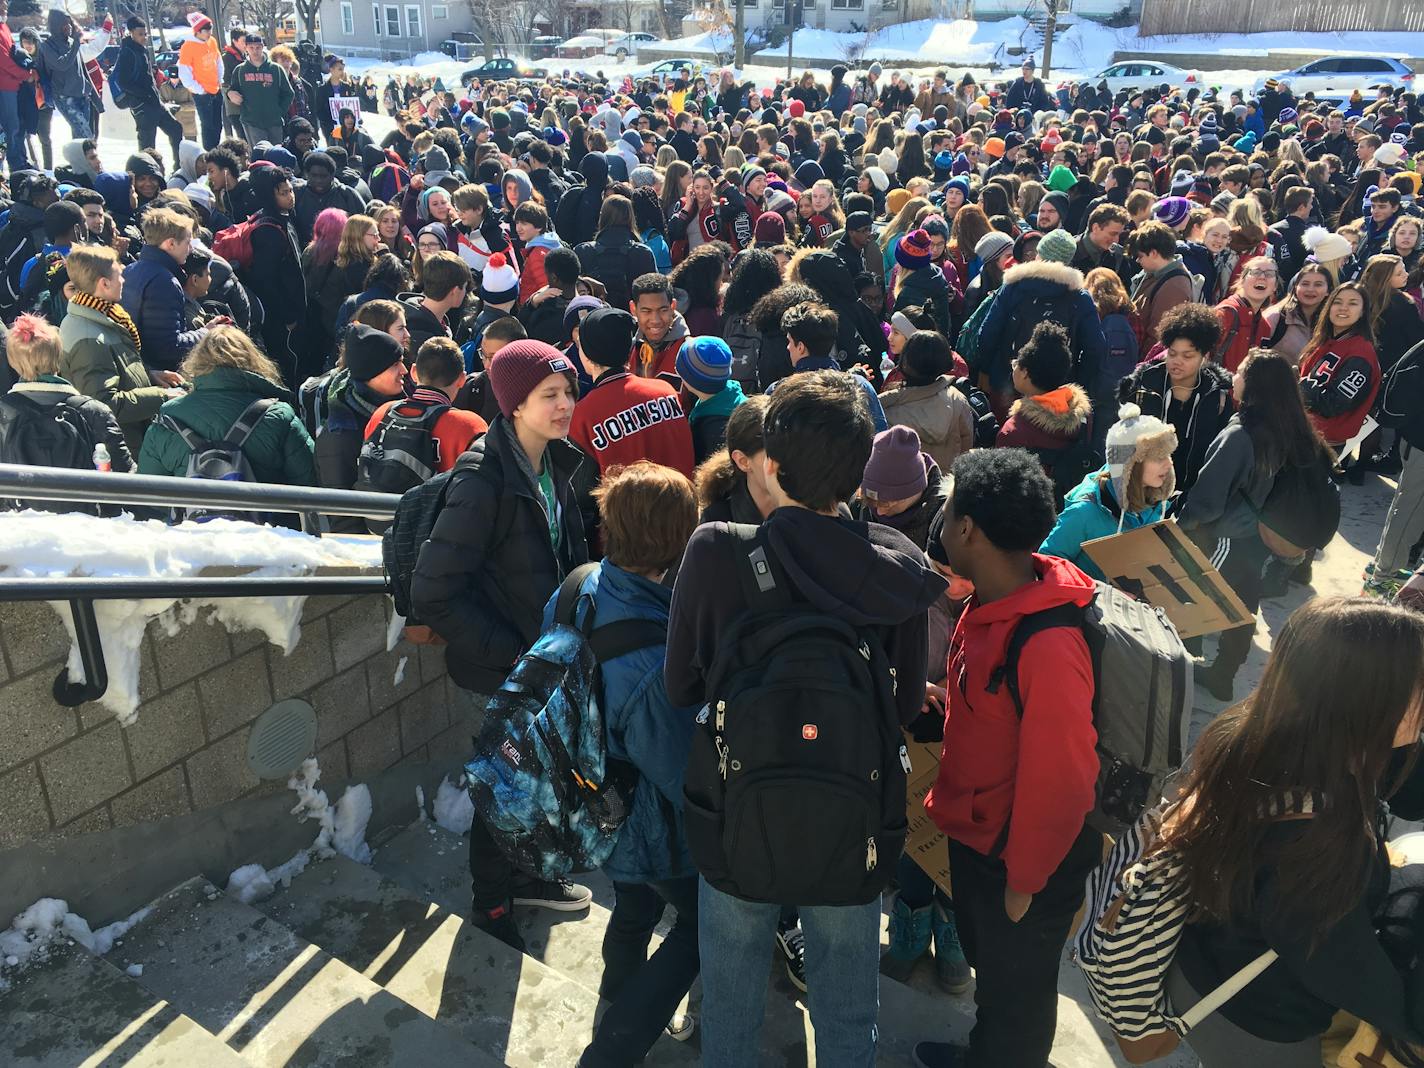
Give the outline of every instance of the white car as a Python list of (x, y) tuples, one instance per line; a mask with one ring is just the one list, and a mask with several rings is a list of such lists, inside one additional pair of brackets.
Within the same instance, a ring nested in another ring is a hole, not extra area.
[(639, 47), (658, 40), (654, 34), (643, 32), (632, 32), (623, 35), (609, 43), (604, 50), (604, 54), (615, 57), (618, 61), (623, 61), (631, 57), (636, 57)]
[[(1356, 89), (1366, 92), (1382, 85), (1398, 88), (1414, 88), (1415, 73), (1400, 60), (1389, 57), (1355, 55), (1329, 57), (1304, 64), (1292, 70), (1272, 76), (1279, 82), (1286, 82), (1297, 99), (1312, 91), (1318, 98), (1345, 99)], [(1267, 76), (1258, 79), (1254, 87), (1257, 93), (1263, 90)]]
[(1165, 84), (1173, 88), (1187, 89), (1204, 86), (1201, 72), (1181, 68), (1155, 61), (1128, 60), (1111, 65), (1086, 81), (1095, 86), (1106, 80), (1109, 90), (1115, 94), (1121, 90), (1131, 90), (1155, 88)]

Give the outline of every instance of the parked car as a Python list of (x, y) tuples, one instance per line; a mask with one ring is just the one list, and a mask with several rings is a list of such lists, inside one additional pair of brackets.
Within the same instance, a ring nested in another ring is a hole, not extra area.
[(605, 55), (613, 56), (620, 61), (636, 56), (638, 50), (642, 45), (655, 42), (659, 39), (653, 34), (644, 32), (630, 32), (610, 41), (603, 51)]
[(461, 60), (472, 60), (481, 57), (484, 52), (484, 44), (481, 40), (472, 41), (462, 40), (452, 37), (441, 42), (439, 46), (440, 51), (454, 59)]
[(557, 48), (556, 55), (560, 58), (586, 58), (602, 54), (606, 44), (604, 37), (588, 34), (582, 34), (563, 41)]
[(639, 77), (647, 77), (659, 80), (684, 72), (691, 78), (700, 67), (699, 62), (690, 58), (680, 57), (662, 61), (648, 68), (633, 72)]
[(1200, 86), (1203, 80), (1200, 72), (1185, 69), (1155, 61), (1134, 60), (1113, 64), (1088, 80), (1095, 86), (1106, 80), (1110, 92), (1154, 88), (1166, 84), (1174, 88), (1186, 89)]
[(110, 75), (117, 61), (119, 50), (119, 45), (109, 45), (102, 50), (95, 59), (106, 77)]
[(1258, 93), (1262, 90), (1268, 77), (1288, 84), (1297, 98), (1310, 91), (1322, 99), (1346, 99), (1356, 88), (1365, 91), (1383, 86), (1394, 88), (1414, 88), (1415, 73), (1400, 60), (1391, 57), (1356, 55), (1345, 55), (1315, 60), (1283, 73), (1258, 78), (1254, 88)]
[(487, 81), (518, 80), (540, 80), (547, 76), (547, 71), (543, 68), (532, 67), (521, 64), (509, 57), (500, 57), (463, 72), (460, 79), (462, 86), (467, 86), (473, 80)]
[(529, 46), (529, 52), (530, 58), (536, 60), (549, 58), (555, 56), (562, 39), (557, 36), (543, 35), (532, 39)]
[(168, 79), (175, 83), (179, 83), (178, 70), (178, 52), (174, 50), (166, 50), (155, 53), (154, 60), (155, 70), (163, 72)]

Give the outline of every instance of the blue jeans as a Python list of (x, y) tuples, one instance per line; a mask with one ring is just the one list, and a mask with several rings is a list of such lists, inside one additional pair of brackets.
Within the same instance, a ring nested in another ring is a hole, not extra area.
[(94, 136), (90, 123), (91, 115), (90, 102), (84, 97), (69, 97), (56, 95), (53, 102), (71, 129), (72, 139), (88, 139)]
[[(699, 931), (702, 964), (703, 1068), (748, 1068), (760, 1063), (759, 1034), (764, 1015), (770, 954), (782, 905), (748, 902), (718, 891), (703, 880), (700, 885)], [(875, 1063), (878, 1005), (878, 969), (880, 946), (880, 902), (878, 898), (864, 905), (839, 907), (798, 906), (804, 940), (808, 1005), (815, 1033), (817, 1063), (838, 1068), (871, 1068)]]
[(7, 160), (10, 174), (31, 167), (26, 150), (24, 136), (19, 114), (18, 91), (0, 91), (0, 127), (4, 131), (7, 147)]
[(200, 131), (201, 143), (205, 151), (213, 149), (222, 138), (224, 117), (224, 102), (219, 94), (199, 94), (192, 97)]

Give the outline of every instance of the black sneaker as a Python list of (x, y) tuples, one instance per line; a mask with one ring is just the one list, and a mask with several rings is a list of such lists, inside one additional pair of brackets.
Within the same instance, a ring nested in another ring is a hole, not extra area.
[(1219, 669), (1217, 662), (1194, 670), (1194, 685), (1205, 690), (1219, 701), (1230, 702), (1233, 698), (1234, 671), (1230, 677)]
[(913, 1049), (913, 1063), (919, 1068), (964, 1068), (968, 1063), (968, 1048), (951, 1043), (927, 1042), (917, 1043)]
[(505, 904), (489, 910), (482, 909), (476, 906), (472, 909), (471, 921), (472, 925), (521, 953), (525, 952), (525, 944), (514, 922), (512, 904)]
[(587, 909), (592, 901), (592, 892), (586, 887), (563, 880), (549, 881), (534, 879), (516, 881), (513, 886), (513, 903), (520, 906), (545, 908), (562, 912), (573, 912)]
[(776, 940), (779, 951), (782, 955), (788, 979), (803, 993), (807, 991), (804, 956), (804, 936), (798, 921), (790, 924), (778, 924)]

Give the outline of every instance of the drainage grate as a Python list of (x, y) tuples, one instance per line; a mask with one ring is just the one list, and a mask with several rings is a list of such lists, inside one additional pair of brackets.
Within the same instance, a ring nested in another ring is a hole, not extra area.
[(316, 714), (308, 702), (293, 698), (277, 702), (262, 714), (253, 725), (248, 739), (247, 754), (249, 766), (259, 778), (267, 780), (287, 778), (313, 750), (317, 733)]

